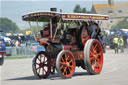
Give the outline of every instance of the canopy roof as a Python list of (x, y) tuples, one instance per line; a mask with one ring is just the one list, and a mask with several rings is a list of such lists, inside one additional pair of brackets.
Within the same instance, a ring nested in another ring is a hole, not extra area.
[(41, 22), (49, 22), (50, 17), (51, 19), (55, 17), (57, 18), (55, 19), (69, 20), (74, 20), (83, 21), (98, 20), (108, 20), (109, 18), (109, 16), (105, 15), (97, 14), (93, 14), (79, 13), (66, 13), (52, 12), (37, 12), (33, 13), (30, 13), (22, 16), (22, 19), (25, 21), (37, 21), (37, 20)]

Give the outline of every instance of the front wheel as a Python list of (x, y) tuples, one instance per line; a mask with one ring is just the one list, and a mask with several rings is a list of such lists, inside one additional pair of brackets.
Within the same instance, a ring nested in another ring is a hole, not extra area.
[(4, 55), (0, 55), (0, 66), (3, 65), (4, 61)]
[(43, 52), (39, 52), (33, 60), (32, 65), (33, 72), (36, 77), (40, 79), (44, 78), (44, 79), (48, 77), (51, 71), (50, 60), (49, 56), (47, 56), (47, 53)]
[(103, 64), (103, 53), (102, 48), (98, 40), (92, 39), (91, 39), (87, 41), (84, 48), (84, 58), (85, 68), (86, 68), (88, 73), (93, 75), (98, 74), (101, 72)]
[(73, 55), (70, 51), (64, 50), (60, 52), (57, 57), (56, 62), (56, 69), (59, 75), (63, 78), (70, 78), (73, 74), (75, 70), (75, 60)]

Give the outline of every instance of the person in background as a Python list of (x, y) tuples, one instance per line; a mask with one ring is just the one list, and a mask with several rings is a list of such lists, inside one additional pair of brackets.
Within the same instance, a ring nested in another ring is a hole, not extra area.
[(117, 36), (113, 38), (114, 47), (115, 53), (118, 53), (118, 48), (119, 38)]
[(15, 42), (15, 46), (20, 46), (20, 42), (18, 40)]
[(122, 36), (120, 36), (119, 39), (119, 43), (121, 51), (122, 54), (124, 51), (124, 41)]

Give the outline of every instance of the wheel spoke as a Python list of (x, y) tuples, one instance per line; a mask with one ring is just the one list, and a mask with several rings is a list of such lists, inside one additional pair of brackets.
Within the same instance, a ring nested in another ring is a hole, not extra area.
[(36, 70), (40, 69), (40, 65), (37, 69), (36, 67)]
[(101, 52), (100, 52), (96, 54), (97, 56), (101, 56)]
[(44, 72), (47, 73), (47, 72), (43, 67)]
[(64, 61), (63, 56), (61, 59), (63, 63)]
[(44, 76), (44, 69), (42, 67), (42, 73)]
[(67, 63), (71, 63), (73, 60), (72, 59)]
[(61, 65), (60, 68), (61, 69), (65, 66)]
[(66, 63), (68, 59), (67, 60), (68, 56), (66, 52), (65, 55), (65, 57)]
[(72, 65), (67, 66), (71, 68), (72, 68)]
[(41, 69), (40, 67), (38, 72), (40, 75), (40, 69)]
[(67, 58), (67, 62), (69, 60), (70, 56), (68, 54)]
[(61, 62), (60, 60), (60, 64), (65, 65), (65, 62)]
[(90, 59), (91, 61), (94, 60), (94, 56), (91, 56)]
[(64, 74), (66, 71), (67, 67), (64, 68)]
[(37, 59), (41, 62), (41, 59), (38, 57)]
[[(38, 71), (38, 73), (40, 73), (40, 70), (41, 68), (39, 67), (35, 69)], [(39, 71), (38, 71), (39, 70)]]
[(40, 54), (40, 62), (42, 62), (42, 58)]
[[(65, 72), (67, 76), (67, 71), (65, 71)], [(67, 70), (67, 69), (66, 68), (66, 70)]]
[(35, 63), (38, 65), (39, 65), (39, 63)]
[(45, 62), (45, 56), (42, 57), (44, 57), (43, 62)]
[(69, 72), (71, 72), (71, 70), (68, 66), (67, 68), (69, 69)]
[(96, 63), (98, 68), (101, 68), (101, 64), (98, 62)]
[(96, 44), (93, 49), (95, 51), (98, 45)]
[(90, 50), (90, 54), (93, 55), (94, 54), (92, 50)]

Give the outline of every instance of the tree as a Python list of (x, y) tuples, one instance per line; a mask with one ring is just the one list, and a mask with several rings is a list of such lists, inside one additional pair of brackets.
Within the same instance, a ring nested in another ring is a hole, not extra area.
[(13, 21), (7, 18), (0, 18), (0, 30), (1, 30), (6, 33), (9, 32), (14, 33), (19, 31), (19, 29), (15, 22), (11, 22)]
[(82, 13), (87, 13), (87, 12), (86, 8), (83, 8), (82, 11)]
[(128, 17), (126, 18), (122, 21), (120, 22), (116, 25), (111, 28), (115, 29), (113, 28), (122, 29), (128, 29)]
[(74, 9), (73, 12), (76, 13), (90, 13), (90, 11), (89, 11), (85, 8), (81, 8), (80, 5), (77, 4)]
[(77, 4), (74, 9), (73, 12), (76, 13), (81, 13), (82, 10), (81, 9), (80, 5)]

